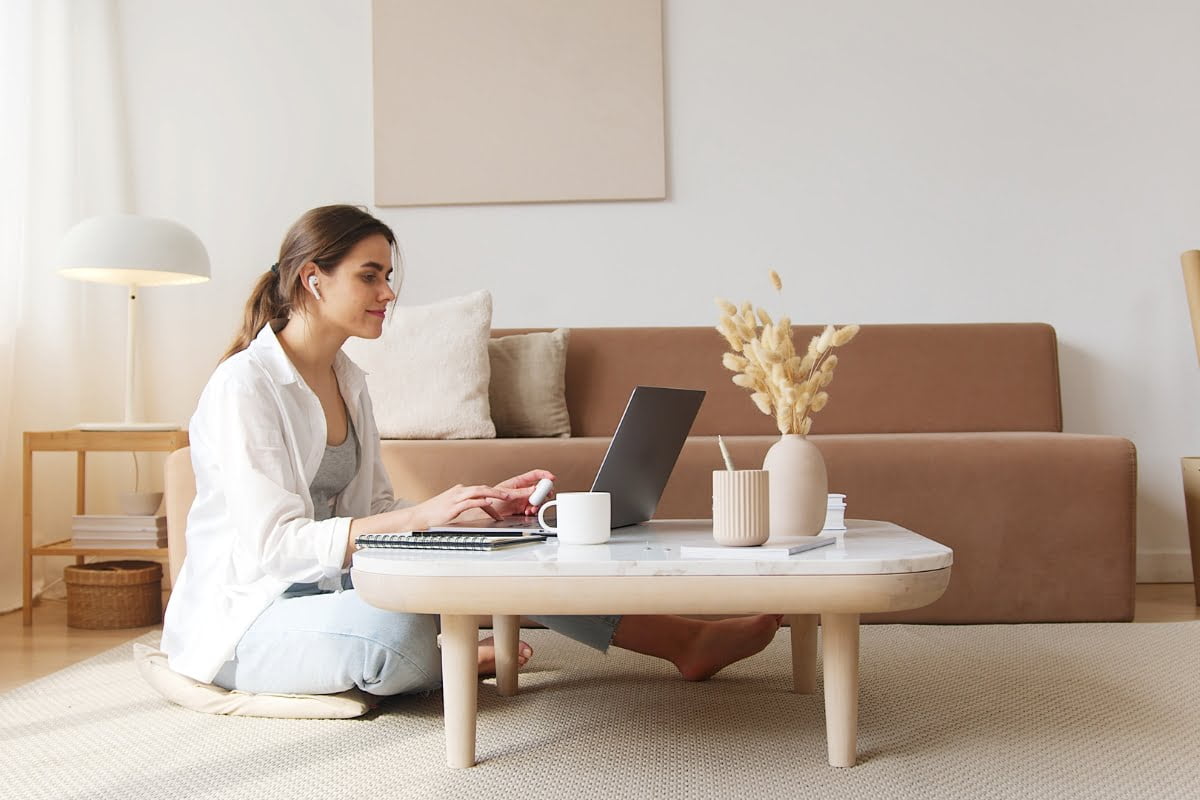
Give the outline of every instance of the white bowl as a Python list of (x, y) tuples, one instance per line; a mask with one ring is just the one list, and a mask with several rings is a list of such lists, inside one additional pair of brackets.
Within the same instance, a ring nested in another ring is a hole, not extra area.
[(151, 516), (155, 514), (161, 505), (163, 497), (163, 492), (130, 492), (119, 495), (119, 505), (124, 514), (132, 516)]

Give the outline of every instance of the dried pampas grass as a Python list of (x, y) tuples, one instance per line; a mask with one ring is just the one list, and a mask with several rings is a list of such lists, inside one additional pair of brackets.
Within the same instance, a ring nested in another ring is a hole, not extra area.
[[(740, 307), (719, 297), (716, 302), (722, 313), (716, 329), (728, 343), (731, 351), (723, 354), (722, 365), (734, 373), (732, 379), (735, 384), (751, 391), (751, 399), (762, 413), (774, 418), (780, 433), (806, 435), (811, 431), (812, 417), (826, 406), (830, 397), (823, 389), (831, 383), (838, 358), (832, 350), (850, 342), (860, 330), (858, 324), (839, 328), (829, 325), (810, 341), (806, 352), (801, 356), (794, 349), (791, 320), (786, 316), (774, 321), (765, 309), (756, 308), (746, 301)], [(776, 271), (769, 270), (770, 281), (776, 291), (782, 292), (782, 280)]]

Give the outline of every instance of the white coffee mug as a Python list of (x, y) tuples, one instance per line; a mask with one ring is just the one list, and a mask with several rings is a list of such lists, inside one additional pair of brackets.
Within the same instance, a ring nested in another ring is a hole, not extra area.
[[(601, 544), (609, 540), (611, 533), (611, 519), (610, 496), (608, 492), (561, 492), (552, 500), (542, 505), (538, 513), (538, 521), (542, 528), (557, 534), (559, 543), (573, 545), (586, 545)], [(545, 511), (554, 506), (558, 506), (557, 527), (551, 526), (545, 520)]]

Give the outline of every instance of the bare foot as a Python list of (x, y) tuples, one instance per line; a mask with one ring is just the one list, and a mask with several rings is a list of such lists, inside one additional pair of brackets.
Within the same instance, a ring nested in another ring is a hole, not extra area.
[(730, 664), (760, 652), (772, 641), (782, 622), (782, 615), (763, 614), (758, 616), (733, 618), (704, 623), (683, 654), (673, 661), (684, 679), (690, 681), (700, 681), (708, 679)]
[[(494, 676), (496, 672), (494, 637), (487, 637), (479, 642), (478, 651), (478, 674), (482, 677)], [(522, 640), (518, 646), (518, 668), (523, 667), (532, 655), (532, 648)]]

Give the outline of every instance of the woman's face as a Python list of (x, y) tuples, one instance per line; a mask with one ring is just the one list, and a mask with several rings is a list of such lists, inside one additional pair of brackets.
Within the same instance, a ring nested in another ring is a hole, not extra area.
[(381, 335), (388, 304), (397, 297), (390, 284), (393, 269), (391, 248), (384, 235), (376, 234), (364, 239), (354, 246), (331, 274), (316, 272), (317, 284), (321, 299), (310, 298), (309, 306), (323, 322), (330, 325), (346, 336), (374, 339)]

